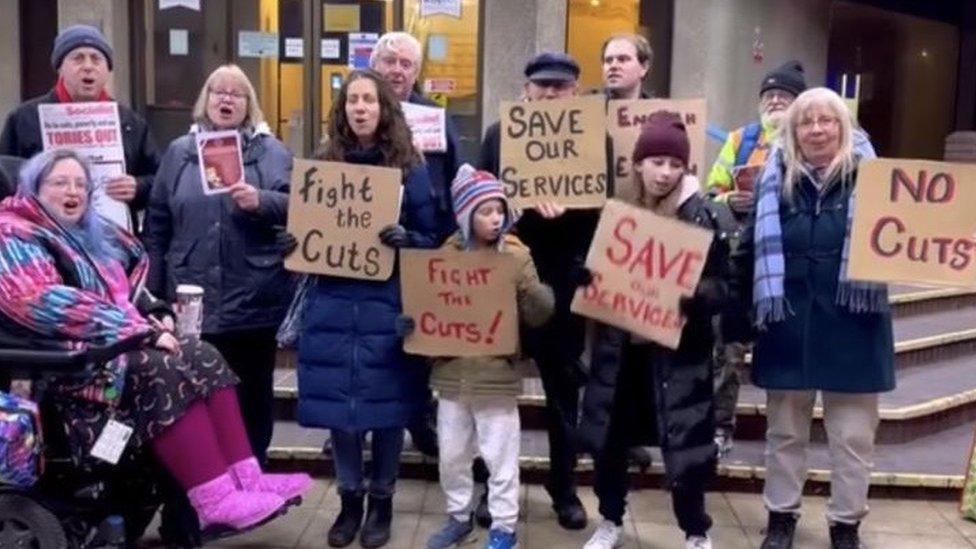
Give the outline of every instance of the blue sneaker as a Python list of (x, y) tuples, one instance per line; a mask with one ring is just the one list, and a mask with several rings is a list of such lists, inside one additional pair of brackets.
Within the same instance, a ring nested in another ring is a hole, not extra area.
[(516, 549), (518, 546), (517, 538), (516, 534), (496, 529), (492, 529), (489, 533), (488, 541), (486, 545), (486, 549)]
[(457, 546), (460, 543), (473, 531), (473, 523), (470, 517), (467, 521), (463, 522), (457, 520), (449, 516), (447, 520), (440, 530), (434, 533), (428, 540), (426, 545), (427, 549), (446, 549)]

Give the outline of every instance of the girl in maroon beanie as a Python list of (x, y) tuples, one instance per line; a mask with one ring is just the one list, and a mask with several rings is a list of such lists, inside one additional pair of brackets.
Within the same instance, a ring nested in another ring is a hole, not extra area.
[(671, 492), (674, 511), (688, 549), (705, 549), (713, 547), (707, 533), (712, 522), (705, 510), (704, 492), (715, 471), (717, 449), (714, 442), (712, 367), (713, 332), (712, 319), (723, 308), (728, 297), (725, 282), (729, 247), (707, 200), (702, 197), (698, 180), (687, 171), (690, 146), (684, 125), (677, 115), (660, 110), (649, 116), (633, 151), (633, 179), (638, 205), (659, 214), (699, 226), (716, 233), (695, 295), (681, 299), (680, 310), (686, 321), (679, 347), (675, 351), (615, 327), (598, 323), (579, 431), (582, 446), (593, 455), (595, 463), (595, 490), (603, 520), (584, 548), (613, 548), (622, 544), (622, 524), (628, 488), (628, 448), (635, 446), (661, 446), (668, 488)]

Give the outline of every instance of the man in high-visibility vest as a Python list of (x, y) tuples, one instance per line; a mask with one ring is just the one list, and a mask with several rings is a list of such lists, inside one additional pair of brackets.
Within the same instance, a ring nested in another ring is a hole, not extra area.
[[(726, 202), (735, 220), (729, 219), (729, 225), (741, 225), (754, 206), (754, 187), (767, 157), (772, 142), (788, 108), (799, 94), (806, 89), (803, 67), (798, 61), (790, 61), (765, 75), (761, 82), (759, 108), (760, 122), (751, 123), (730, 133), (709, 174), (707, 181), (708, 192), (721, 202)], [(715, 440), (721, 457), (727, 454), (732, 448), (735, 415), (740, 385), (738, 374), (724, 359), (724, 347), (719, 341), (717, 352), (714, 399), (714, 408), (716, 427)], [(729, 229), (737, 232), (736, 226)]]
[(748, 124), (730, 133), (721, 150), (707, 178), (707, 189), (718, 201), (726, 201), (734, 214), (741, 219), (751, 210), (753, 203), (753, 187), (759, 171), (765, 162), (769, 149), (787, 109), (799, 93), (806, 89), (803, 67), (798, 61), (790, 61), (765, 75), (761, 82), (759, 108), (760, 121)]

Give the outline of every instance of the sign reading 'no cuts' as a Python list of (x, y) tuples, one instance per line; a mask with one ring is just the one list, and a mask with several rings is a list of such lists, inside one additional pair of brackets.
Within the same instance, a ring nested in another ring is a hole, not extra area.
[(876, 159), (860, 164), (856, 185), (855, 214), (851, 235), (851, 255), (848, 274), (851, 279), (884, 282), (921, 283), (976, 287), (976, 207), (976, 166), (941, 162), (894, 159)]
[(518, 324), (516, 300), (516, 262), (512, 255), (493, 252), (477, 252), (410, 250), (400, 251), (400, 277), (404, 314), (411, 316), (417, 324), (414, 332), (404, 340), (404, 350), (409, 353), (430, 356), (493, 356), (514, 354), (518, 345)]
[(593, 275), (592, 285), (578, 289), (570, 307), (573, 312), (619, 327), (673, 349), (678, 347), (685, 321), (679, 310), (680, 297), (693, 295), (701, 276), (713, 235), (705, 229), (612, 199), (608, 200), (602, 212), (593, 241), (587, 256), (586, 265)]
[(608, 184), (606, 156), (606, 120), (603, 96), (532, 102), (503, 102), (500, 111), (501, 148), (500, 153), (500, 177), (510, 202), (515, 207), (530, 208), (544, 202), (554, 202), (570, 208), (600, 207), (605, 203)]
[(387, 280), (391, 276), (396, 258), (394, 250), (380, 242), (378, 235), (381, 228), (398, 221), (401, 197), (401, 171), (397, 169), (331, 162), (296, 159), (294, 163), (289, 201), (288, 231), (298, 239), (298, 248), (286, 259), (285, 266), (291, 271), (370, 280)]

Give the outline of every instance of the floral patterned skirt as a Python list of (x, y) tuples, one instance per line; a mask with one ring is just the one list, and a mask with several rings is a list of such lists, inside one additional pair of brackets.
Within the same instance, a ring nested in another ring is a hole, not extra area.
[(58, 398), (57, 406), (65, 421), (65, 427), (73, 459), (80, 465), (90, 459), (89, 452), (109, 419), (114, 419), (134, 429), (122, 459), (131, 458), (161, 431), (181, 417), (196, 400), (205, 398), (220, 388), (234, 386), (239, 382), (218, 351), (208, 343), (194, 339), (180, 338), (182, 354), (176, 357), (154, 347), (127, 353), (128, 364), (124, 389), (114, 409), (104, 404), (70, 398)]

